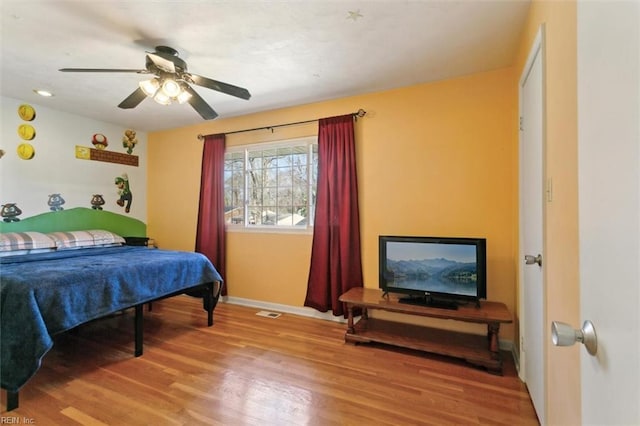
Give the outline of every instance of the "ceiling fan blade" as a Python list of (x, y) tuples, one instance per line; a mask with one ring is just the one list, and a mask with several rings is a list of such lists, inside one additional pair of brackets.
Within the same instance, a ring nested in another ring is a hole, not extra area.
[(188, 74), (189, 78), (194, 84), (211, 89), (233, 96), (246, 100), (250, 99), (251, 95), (247, 89), (211, 79), (197, 75), (193, 74)]
[(124, 109), (129, 109), (134, 108), (142, 102), (147, 96), (141, 88), (137, 88), (137, 89), (121, 102), (117, 107)]
[(140, 73), (142, 74), (150, 72), (148, 70), (140, 69), (106, 69), (84, 68), (62, 68), (58, 71), (65, 72), (102, 72), (106, 73), (115, 72)]
[(204, 101), (205, 100), (196, 93), (190, 86), (186, 86), (185, 89), (191, 96), (188, 101), (191, 106), (200, 114), (203, 119), (208, 120), (216, 118), (219, 115)]

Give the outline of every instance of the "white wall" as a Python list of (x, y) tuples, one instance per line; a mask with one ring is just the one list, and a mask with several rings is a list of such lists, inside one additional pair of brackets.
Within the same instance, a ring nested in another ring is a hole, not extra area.
[[(22, 210), (21, 219), (51, 211), (47, 203), (50, 194), (60, 193), (65, 201), (64, 210), (76, 207), (91, 207), (90, 202), (93, 194), (102, 194), (105, 201), (104, 210), (126, 215), (146, 223), (147, 219), (146, 185), (147, 133), (137, 133), (138, 142), (131, 154), (139, 157), (139, 167), (106, 162), (76, 159), (74, 148), (78, 145), (94, 148), (90, 141), (95, 133), (101, 133), (108, 137), (109, 144), (106, 150), (126, 154), (126, 149), (122, 144), (125, 128), (116, 125), (61, 112), (36, 104), (0, 96), (1, 115), (0, 148), (6, 152), (0, 160), (0, 204), (15, 203)], [(129, 214), (115, 203), (119, 197), (114, 179), (124, 173), (128, 174), (133, 200)], [(16, 151), (19, 143), (30, 142), (35, 149), (35, 156), (30, 160), (19, 159)], [(23, 121), (18, 114), (18, 107), (25, 103), (32, 105), (36, 111), (36, 118), (29, 122)], [(36, 137), (30, 141), (23, 141), (16, 132), (21, 124), (31, 124), (36, 130)]]

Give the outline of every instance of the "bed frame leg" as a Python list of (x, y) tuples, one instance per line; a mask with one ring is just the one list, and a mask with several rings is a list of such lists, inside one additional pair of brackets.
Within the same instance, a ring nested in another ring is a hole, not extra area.
[(11, 411), (19, 407), (19, 393), (18, 391), (14, 392), (8, 391), (6, 392), (7, 396), (7, 402), (6, 409), (7, 411)]
[(204, 293), (204, 297), (203, 299), (206, 307), (208, 318), (207, 322), (209, 327), (213, 325), (213, 311), (215, 306), (213, 300), (213, 291), (214, 283), (209, 283)]
[(135, 305), (134, 330), (135, 330), (135, 356), (138, 357), (143, 354), (143, 304)]

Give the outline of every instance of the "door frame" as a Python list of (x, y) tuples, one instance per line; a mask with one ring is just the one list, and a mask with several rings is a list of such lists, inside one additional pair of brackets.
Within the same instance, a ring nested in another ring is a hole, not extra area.
[[(518, 117), (522, 117), (523, 109), (523, 100), (522, 89), (535, 59), (539, 54), (542, 61), (542, 148), (542, 187), (546, 195), (542, 205), (542, 257), (544, 263), (546, 250), (546, 212), (545, 203), (551, 195), (546, 170), (546, 154), (547, 150), (546, 125), (546, 71), (545, 24), (541, 24), (531, 47), (520, 77), (518, 85), (518, 92), (519, 110)], [(525, 383), (525, 374), (526, 354), (523, 350), (527, 332), (524, 328), (524, 317), (526, 309), (524, 298), (524, 260), (525, 253), (522, 236), (524, 227), (523, 212), (523, 201), (522, 197), (523, 189), (522, 165), (525, 160), (523, 156), (523, 142), (522, 133), (519, 129), (518, 133), (519, 145), (518, 180), (519, 184), (518, 193), (518, 257), (516, 262), (518, 274), (518, 291), (519, 333), (517, 357), (517, 368), (520, 379)], [(546, 268), (542, 269), (542, 298), (543, 310), (541, 319), (546, 325), (547, 309), (547, 279)], [(544, 361), (543, 370), (543, 399), (545, 400), (543, 418), (547, 418), (548, 405), (547, 379), (548, 365)], [(545, 361), (548, 348), (548, 339), (545, 332), (542, 351)], [(520, 129), (520, 122), (517, 128)]]

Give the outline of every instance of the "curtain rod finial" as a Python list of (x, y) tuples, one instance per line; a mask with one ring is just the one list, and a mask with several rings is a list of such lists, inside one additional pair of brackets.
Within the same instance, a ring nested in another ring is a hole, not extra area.
[(359, 117), (364, 117), (366, 115), (366, 111), (362, 109), (359, 109), (356, 114)]
[(204, 141), (204, 136), (202, 134), (198, 134), (197, 137), (197, 139), (202, 141), (203, 139)]

